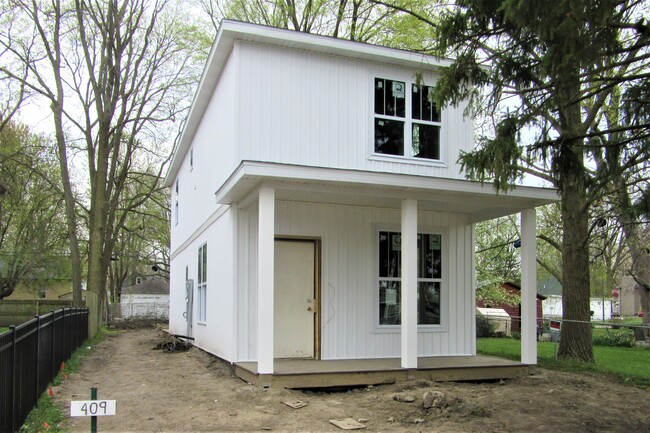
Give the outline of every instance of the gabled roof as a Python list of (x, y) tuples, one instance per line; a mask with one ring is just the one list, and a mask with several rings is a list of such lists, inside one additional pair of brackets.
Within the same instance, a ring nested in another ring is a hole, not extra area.
[(200, 81), (178, 146), (165, 179), (165, 186), (171, 186), (176, 175), (189, 148), (236, 41), (244, 41), (320, 53), (324, 55), (340, 56), (401, 66), (417, 68), (421, 70), (434, 70), (442, 66), (449, 66), (451, 61), (424, 54), (325, 36), (229, 20), (223, 20), (219, 28)]
[[(501, 285), (506, 288), (510, 287), (520, 292), (521, 292), (521, 287), (519, 283), (511, 282), (505, 282)], [(536, 295), (538, 299), (543, 300), (547, 299), (547, 297), (542, 294), (538, 293)]]
[(122, 289), (121, 292), (123, 294), (145, 294), (149, 295), (156, 294), (169, 294), (169, 281), (161, 278), (150, 278), (152, 279), (145, 280), (138, 284), (135, 284), (129, 287)]

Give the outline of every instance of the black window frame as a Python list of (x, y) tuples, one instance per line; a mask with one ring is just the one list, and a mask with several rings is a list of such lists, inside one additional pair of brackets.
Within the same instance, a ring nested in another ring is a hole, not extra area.
[[(418, 275), (417, 282), (418, 299), (417, 304), (418, 320), (418, 326), (442, 326), (441, 311), (444, 270), (443, 266), (444, 254), (443, 233), (419, 232), (417, 236), (418, 248)], [(377, 283), (378, 297), (378, 327), (399, 326), (401, 322), (401, 232), (392, 230), (379, 230), (377, 234), (378, 254)]]
[(442, 162), (442, 113), (433, 100), (433, 87), (405, 80), (380, 77), (374, 77), (373, 104), (373, 155), (403, 157), (423, 161)]

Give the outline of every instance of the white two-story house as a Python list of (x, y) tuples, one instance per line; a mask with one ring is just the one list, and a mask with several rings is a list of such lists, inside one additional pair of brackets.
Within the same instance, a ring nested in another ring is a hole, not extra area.
[[(224, 21), (219, 29), (180, 142), (166, 180), (172, 194), (170, 333), (193, 338), (196, 346), (234, 364), (238, 375), (254, 383), (317, 386), (393, 381), (401, 377), (458, 378), (492, 377), (536, 362), (535, 281), (535, 207), (557, 200), (556, 191), (522, 187), (500, 195), (489, 185), (466, 181), (457, 162), (459, 152), (473, 149), (473, 122), (463, 114), (466, 106), (437, 108), (429, 97), (440, 67), (447, 62), (427, 55), (240, 22)], [(475, 355), (474, 226), (476, 222), (514, 213), (522, 213), (522, 363), (499, 362)], [(478, 373), (476, 377), (450, 372), (461, 367)]]

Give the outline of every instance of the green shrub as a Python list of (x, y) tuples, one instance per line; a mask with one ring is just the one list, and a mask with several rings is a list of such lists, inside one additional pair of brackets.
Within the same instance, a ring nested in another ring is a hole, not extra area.
[(489, 320), (485, 317), (481, 315), (476, 315), (476, 334), (478, 338), (493, 337), (496, 326)]
[(611, 332), (603, 334), (593, 334), (593, 343), (595, 346), (616, 347), (634, 347), (634, 337), (632, 333), (626, 332)]

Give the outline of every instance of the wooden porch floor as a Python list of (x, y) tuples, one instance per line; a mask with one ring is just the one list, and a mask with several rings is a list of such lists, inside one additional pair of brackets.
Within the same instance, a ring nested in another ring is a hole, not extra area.
[(520, 377), (529, 374), (530, 366), (522, 363), (488, 356), (450, 356), (446, 357), (418, 357), (418, 368), (412, 370), (400, 368), (400, 358), (337, 360), (289, 359), (274, 359), (274, 372), (271, 376), (257, 374), (257, 362), (242, 362), (234, 364), (236, 375), (242, 379), (257, 386), (293, 388), (312, 388), (350, 386), (393, 383), (410, 379), (417, 379), (435, 381), (460, 381), (502, 379)]

